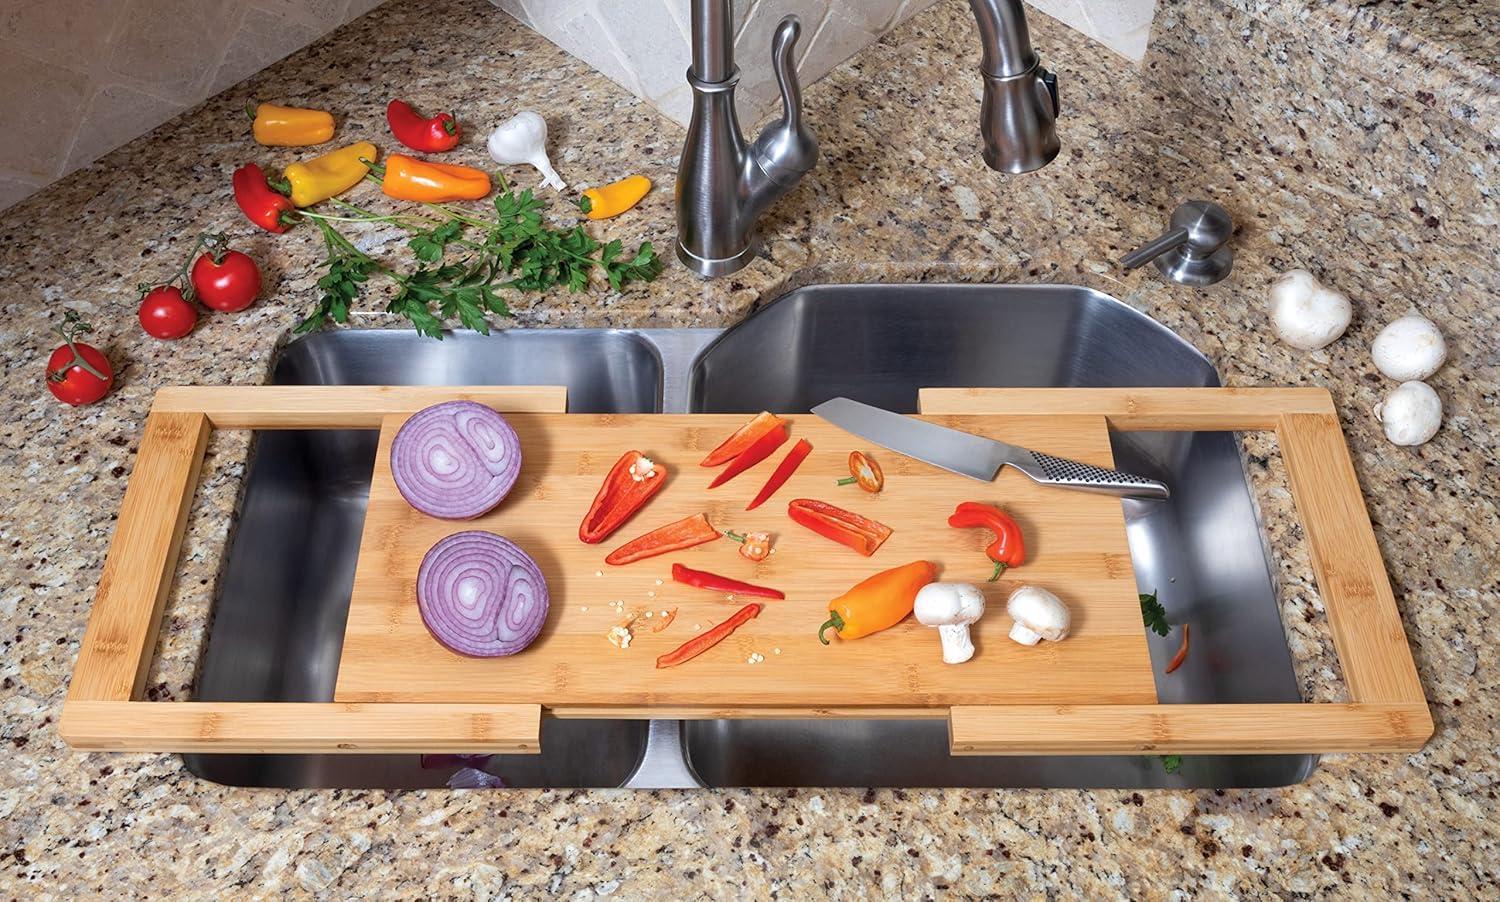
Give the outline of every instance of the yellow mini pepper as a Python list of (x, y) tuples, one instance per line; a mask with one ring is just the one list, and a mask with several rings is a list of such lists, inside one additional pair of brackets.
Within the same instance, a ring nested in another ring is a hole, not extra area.
[(586, 216), (593, 220), (611, 218), (629, 210), (639, 203), (649, 191), (653, 184), (648, 178), (638, 175), (633, 175), (614, 183), (597, 188), (586, 189), (582, 195), (589, 200), (590, 206)]
[(404, 154), (392, 154), (386, 160), (382, 188), (383, 193), (394, 199), (430, 203), (442, 203), (460, 200), (475, 200), (485, 196), (491, 192), (491, 180), (486, 172), (472, 167), (421, 160)]
[(334, 117), (326, 111), (288, 107), (262, 102), (255, 109), (252, 126), (253, 138), (260, 144), (270, 146), (309, 146), (324, 143), (332, 139), (335, 128)]
[(297, 207), (307, 207), (342, 193), (357, 184), (370, 171), (366, 161), (374, 162), (378, 150), (371, 142), (360, 142), (306, 161), (287, 165), (284, 175), (291, 188), (290, 198)]

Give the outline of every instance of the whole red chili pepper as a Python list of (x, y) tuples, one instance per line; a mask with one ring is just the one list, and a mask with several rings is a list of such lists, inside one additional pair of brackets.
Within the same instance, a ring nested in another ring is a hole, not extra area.
[(701, 654), (720, 642), (736, 630), (741, 625), (758, 616), (763, 606), (758, 603), (751, 603), (746, 605), (729, 618), (699, 635), (695, 636), (674, 650), (658, 657), (656, 663), (658, 670), (683, 663)]
[(674, 563), (672, 567), (672, 579), (676, 582), (702, 589), (758, 597), (785, 599), (785, 593), (778, 590), (760, 586), (708, 572), (689, 568), (683, 565)]
[(275, 233), (285, 233), (295, 222), (295, 208), (290, 198), (273, 189), (261, 167), (254, 163), (248, 163), (235, 170), (232, 182), (235, 201), (250, 221), (263, 229)]
[(394, 99), (387, 106), (387, 119), (393, 135), (403, 144), (415, 150), (426, 152), (438, 152), (450, 150), (457, 145), (461, 137), (459, 127), (453, 114), (445, 112), (429, 118), (422, 117), (405, 101)]
[(1024, 544), (1020, 527), (1010, 516), (997, 507), (973, 502), (962, 502), (947, 522), (952, 528), (986, 528), (995, 532), (995, 539), (986, 549), (987, 556), (996, 563), (994, 571), (988, 581), (995, 582), (1009, 566), (1020, 566), (1025, 560)]

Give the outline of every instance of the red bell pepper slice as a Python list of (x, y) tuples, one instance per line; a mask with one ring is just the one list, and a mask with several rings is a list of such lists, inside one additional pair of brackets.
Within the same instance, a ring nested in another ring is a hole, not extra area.
[(811, 444), (805, 439), (800, 439), (788, 453), (753, 500), (745, 507), (747, 511), (757, 508), (771, 497), (792, 475), (812, 450)]
[(609, 554), (605, 562), (612, 565), (623, 565), (647, 558), (688, 548), (721, 538), (720, 534), (709, 522), (705, 514), (700, 513), (666, 525), (632, 540)]
[(415, 150), (428, 153), (447, 151), (456, 146), (460, 139), (460, 130), (452, 113), (444, 112), (430, 118), (420, 116), (410, 104), (398, 99), (392, 99), (387, 108), (387, 119), (393, 135), (403, 144)]
[(1190, 628), (1188, 624), (1182, 624), (1181, 628), (1182, 634), (1182, 641), (1179, 649), (1169, 664), (1165, 669), (1165, 673), (1170, 674), (1177, 670), (1184, 662), (1188, 654), (1189, 648), (1189, 644)]
[(701, 654), (716, 645), (731, 634), (740, 626), (758, 616), (763, 606), (758, 603), (750, 603), (737, 611), (734, 615), (703, 633), (690, 639), (674, 650), (658, 657), (656, 663), (658, 670), (681, 664)]
[(633, 516), (666, 482), (666, 469), (660, 464), (647, 459), (639, 450), (629, 450), (612, 467), (579, 528), (579, 537), (582, 542), (590, 544), (601, 542)]
[(788, 437), (784, 423), (779, 425), (763, 435), (747, 449), (734, 458), (730, 464), (709, 484), (709, 489), (716, 488), (770, 456)]
[(672, 569), (672, 580), (683, 584), (712, 591), (783, 600), (787, 596), (781, 591), (756, 585), (705, 571), (695, 570), (674, 562)]
[(712, 451), (699, 465), (706, 467), (715, 467), (729, 462), (745, 451), (771, 430), (785, 423), (782, 419), (768, 412), (761, 412)]
[(893, 531), (890, 527), (868, 518), (820, 501), (809, 499), (797, 499), (789, 503), (788, 515), (794, 521), (827, 538), (845, 545), (868, 557), (872, 555), (889, 538)]
[(272, 188), (265, 173), (257, 163), (247, 163), (234, 171), (232, 181), (234, 199), (242, 211), (251, 222), (265, 230), (275, 233), (285, 233), (295, 221), (295, 207), (290, 198)]

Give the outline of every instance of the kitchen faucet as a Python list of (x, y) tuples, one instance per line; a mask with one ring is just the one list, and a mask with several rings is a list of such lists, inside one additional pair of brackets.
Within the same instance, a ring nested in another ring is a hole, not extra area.
[[(758, 252), (757, 221), (767, 207), (792, 190), (817, 161), (819, 143), (803, 121), (800, 85), (793, 56), (802, 25), (794, 14), (783, 17), (772, 38), (772, 66), (780, 88), (783, 114), (748, 145), (738, 123), (734, 95), (739, 73), (734, 62), (732, 0), (692, 0), (692, 64), (686, 75), (695, 100), (677, 176), (678, 258), (702, 278), (726, 275), (746, 266)], [(983, 48), (981, 66), (984, 88), (980, 125), (985, 163), (997, 171), (1012, 173), (1032, 171), (1048, 164), (1061, 149), (1054, 125), (1059, 103), (1056, 76), (1043, 68), (1031, 44), (1022, 0), (970, 0)]]

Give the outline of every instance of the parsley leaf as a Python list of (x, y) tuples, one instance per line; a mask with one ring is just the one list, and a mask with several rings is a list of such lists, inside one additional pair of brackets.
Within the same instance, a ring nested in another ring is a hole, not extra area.
[(1166, 619), (1166, 612), (1164, 606), (1159, 602), (1155, 591), (1149, 594), (1139, 594), (1139, 598), (1144, 625), (1160, 636), (1167, 636), (1172, 629)]
[(1174, 774), (1178, 772), (1182, 764), (1182, 755), (1171, 754), (1173, 755), (1166, 755), (1158, 756), (1164, 770), (1168, 774)]
[(418, 233), (408, 241), (408, 245), (413, 251), (418, 260), (427, 263), (435, 263), (441, 260), (448, 244), (460, 236), (465, 224), (462, 220), (452, 219), (429, 230)]

